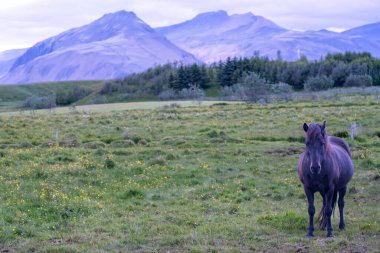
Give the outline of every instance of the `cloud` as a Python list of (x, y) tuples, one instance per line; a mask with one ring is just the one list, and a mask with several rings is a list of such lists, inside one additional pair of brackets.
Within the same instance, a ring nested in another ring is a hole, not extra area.
[(319, 30), (324, 28), (333, 27), (341, 30), (379, 21), (380, 5), (377, 0), (321, 0), (317, 1), (309, 0), (269, 0), (265, 1), (259, 0), (195, 0), (191, 1), (185, 0), (146, 0), (142, 1), (134, 0), (85, 0), (81, 1), (75, 0), (56, 0), (52, 1), (40, 0), (18, 0), (16, 1), (5, 1), (1, 4), (0, 13), (0, 50), (30, 46), (39, 41), (74, 27), (78, 27), (91, 22), (106, 13), (114, 12), (122, 9), (135, 12), (139, 17), (153, 27), (163, 26), (178, 23), (192, 18), (199, 13), (210, 11), (225, 10), (230, 14), (251, 12), (271, 20), (281, 26), (289, 29), (304, 30)]

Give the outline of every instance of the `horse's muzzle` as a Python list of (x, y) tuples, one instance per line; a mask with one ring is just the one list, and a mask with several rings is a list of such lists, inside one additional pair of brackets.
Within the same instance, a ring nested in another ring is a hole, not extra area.
[(313, 165), (310, 166), (310, 170), (312, 174), (320, 174), (321, 172), (321, 165), (319, 164), (315, 166)]

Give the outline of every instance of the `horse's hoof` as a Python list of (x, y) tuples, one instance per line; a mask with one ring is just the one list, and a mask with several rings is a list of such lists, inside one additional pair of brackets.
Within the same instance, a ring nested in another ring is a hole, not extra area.
[(312, 232), (308, 232), (306, 236), (309, 240), (311, 238), (315, 236), (314, 235)]
[(345, 230), (345, 224), (341, 224), (340, 223), (339, 228), (341, 231), (344, 230)]
[(333, 236), (332, 232), (328, 232), (326, 237), (328, 238), (332, 238)]

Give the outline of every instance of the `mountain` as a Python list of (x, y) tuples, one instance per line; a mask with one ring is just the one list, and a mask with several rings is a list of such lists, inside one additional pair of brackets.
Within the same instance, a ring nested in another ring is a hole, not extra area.
[(42, 41), (27, 49), (7, 51), (0, 53), (0, 84), (29, 83), (51, 81), (80, 80), (101, 80), (119, 78), (132, 73), (143, 71), (152, 66), (169, 62), (181, 62), (185, 64), (205, 62), (210, 63), (225, 59), (229, 57), (252, 57), (257, 51), (262, 56), (277, 58), (279, 50), (284, 60), (297, 60), (301, 55), (305, 55), (309, 59), (318, 59), (329, 53), (335, 53), (349, 51), (358, 52), (369, 51), (376, 57), (380, 57), (380, 23), (371, 24), (351, 29), (342, 33), (337, 33), (325, 30), (300, 32), (286, 29), (261, 16), (257, 16), (251, 13), (229, 15), (224, 11), (209, 12), (200, 14), (188, 21), (170, 26), (153, 29), (136, 16), (133, 12), (120, 11), (115, 13), (107, 14), (91, 23), (81, 27), (72, 29)]
[(8, 74), (0, 79), (0, 83), (28, 83), (50, 81), (81, 80), (98, 80), (118, 78), (136, 72), (140, 72), (157, 64), (177, 61), (185, 64), (199, 62), (195, 57), (174, 45), (162, 35), (158, 33), (136, 16), (133, 12), (120, 11), (115, 13), (107, 14), (101, 18), (87, 25), (69, 30), (58, 35), (47, 39), (36, 44), (15, 60)]
[(351, 29), (344, 32), (342, 33), (350, 36), (354, 36), (358, 38), (362, 38), (369, 39), (373, 41), (377, 41), (377, 43), (380, 43), (380, 22), (376, 23), (375, 23), (362, 26)]
[(230, 57), (243, 55), (252, 54), (256, 50), (250, 50), (254, 47), (255, 39), (268, 40), (274, 35), (287, 30), (262, 17), (253, 15), (252, 13), (228, 15), (225, 11), (218, 11), (200, 14), (191, 20), (178, 24), (166, 27), (157, 28), (156, 30), (185, 50), (195, 55), (200, 59), (209, 63)]
[(298, 59), (301, 55), (305, 55), (308, 59), (315, 60), (319, 59), (329, 53), (343, 53), (348, 51), (357, 52), (361, 52), (366, 51), (370, 52), (375, 56), (380, 56), (380, 46), (367, 39), (361, 38), (355, 38), (344, 34), (327, 31), (306, 31), (305, 32), (289, 31), (278, 34), (272, 37), (269, 43), (259, 44), (260, 49), (258, 49), (263, 55), (267, 55), (272, 58), (275, 57), (273, 49), (281, 50), (283, 59), (293, 61)]
[(0, 53), (0, 78), (6, 74), (7, 74), (18, 57), (22, 55), (28, 49), (16, 49), (12, 50), (9, 50), (1, 52)]
[(279, 49), (284, 60), (297, 60), (301, 54), (306, 56), (310, 59), (318, 59), (328, 53), (335, 53), (349, 51), (370, 51), (376, 56), (380, 56), (380, 46), (367, 38), (332, 32), (324, 30), (299, 32), (286, 29), (277, 25), (269, 20), (251, 13), (229, 15), (224, 11), (217, 11), (200, 14), (188, 21), (178, 24), (170, 26), (157, 28), (156, 30), (176, 44), (185, 50), (191, 53), (203, 61), (209, 63), (236, 56), (248, 57), (253, 56), (254, 52), (258, 52), (263, 56), (267, 56), (271, 58), (276, 58)]

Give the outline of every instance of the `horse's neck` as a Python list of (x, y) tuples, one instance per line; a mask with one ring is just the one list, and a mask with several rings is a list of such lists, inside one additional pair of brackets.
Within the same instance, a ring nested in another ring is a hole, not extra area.
[(339, 154), (338, 154), (336, 149), (332, 146), (333, 144), (332, 145), (331, 143), (330, 148), (326, 149), (325, 158), (325, 166), (324, 166), (327, 171), (334, 172), (338, 172), (341, 170), (339, 160)]

